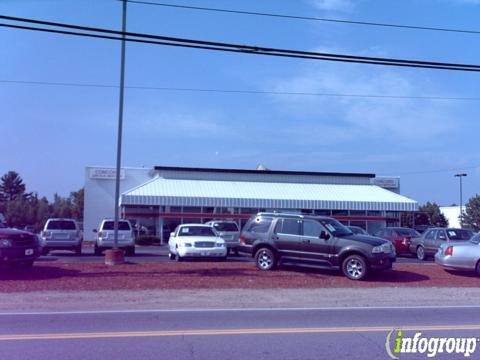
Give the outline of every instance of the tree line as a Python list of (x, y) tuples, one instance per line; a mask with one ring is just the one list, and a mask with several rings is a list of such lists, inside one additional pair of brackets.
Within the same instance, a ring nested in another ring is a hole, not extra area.
[(45, 196), (41, 197), (35, 192), (27, 192), (23, 180), (17, 172), (13, 171), (9, 171), (0, 178), (0, 222), (4, 222), (7, 226), (22, 229), (28, 226), (30, 231), (40, 232), (48, 218), (72, 218), (83, 221), (84, 195), (84, 188), (77, 191), (72, 191), (68, 197), (63, 197), (55, 193), (52, 203)]

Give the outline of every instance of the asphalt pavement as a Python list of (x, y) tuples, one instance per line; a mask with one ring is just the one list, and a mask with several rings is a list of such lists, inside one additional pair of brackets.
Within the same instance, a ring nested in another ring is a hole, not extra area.
[[(95, 256), (93, 246), (84, 246), (82, 250), (82, 255), (76, 255), (73, 251), (55, 250), (45, 256), (41, 256), (37, 261), (46, 262), (81, 263), (104, 263), (104, 256)], [(133, 263), (147, 263), (166, 262), (170, 261), (168, 257), (168, 249), (166, 245), (161, 246), (136, 246), (136, 256), (126, 257), (126, 261)], [(423, 262), (417, 259), (412, 255), (411, 257), (405, 256), (397, 257), (397, 263), (413, 263), (434, 264), (433, 258)], [(237, 256), (233, 255), (228, 256), (228, 261), (245, 262), (252, 262), (253, 260), (250, 256), (242, 255)]]
[[(397, 332), (391, 331), (402, 329), (404, 337), (413, 337), (416, 332), (421, 332), (421, 337), (461, 337), (480, 338), (480, 306), (460, 307), (427, 307), (413, 308), (342, 308), (286, 309), (186, 310), (178, 309), (157, 311), (85, 312), (13, 314), (0, 314), (0, 352), (3, 359), (96, 359), (100, 358), (117, 359), (173, 359), (177, 360), (190, 359), (204, 360), (219, 359), (239, 360), (248, 359), (388, 359), (388, 350), (392, 352)], [(401, 354), (400, 359), (426, 359), (426, 354)], [(464, 358), (464, 355), (443, 354), (436, 358)], [(477, 358), (480, 354), (475, 340), (475, 351), (470, 358)], [(393, 336), (386, 347), (388, 334)]]

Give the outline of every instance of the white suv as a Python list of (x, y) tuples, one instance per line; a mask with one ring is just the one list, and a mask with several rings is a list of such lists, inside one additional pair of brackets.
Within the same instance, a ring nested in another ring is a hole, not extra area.
[[(114, 219), (104, 219), (100, 224), (99, 229), (94, 230), (97, 234), (94, 251), (96, 255), (102, 255), (103, 250), (114, 247)], [(128, 220), (122, 220), (124, 219), (118, 221), (118, 247), (124, 249), (127, 256), (135, 256), (135, 238), (132, 226)]]
[(80, 255), (82, 250), (83, 234), (77, 221), (72, 219), (60, 218), (52, 218), (47, 220), (43, 230), (40, 235), (40, 244), (42, 248), (42, 254), (46, 255), (52, 250), (73, 250), (76, 254)]

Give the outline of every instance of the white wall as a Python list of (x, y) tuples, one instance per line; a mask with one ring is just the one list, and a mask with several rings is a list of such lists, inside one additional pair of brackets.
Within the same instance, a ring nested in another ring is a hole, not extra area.
[[(111, 169), (113, 168), (90, 166), (85, 168), (85, 190), (84, 223), (84, 240), (91, 241), (95, 240), (95, 234), (92, 230), (98, 228), (100, 221), (104, 218), (114, 218), (114, 212), (115, 180), (107, 178), (105, 179), (95, 179), (91, 177), (91, 169)], [(124, 192), (142, 184), (153, 178), (153, 173), (150, 168), (122, 168), (125, 172), (125, 178), (120, 180), (120, 193)]]

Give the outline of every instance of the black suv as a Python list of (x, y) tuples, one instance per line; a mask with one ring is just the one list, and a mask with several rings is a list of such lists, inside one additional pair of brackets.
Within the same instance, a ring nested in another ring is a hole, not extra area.
[(360, 280), (366, 277), (370, 269), (390, 269), (396, 258), (395, 250), (390, 242), (382, 239), (367, 235), (355, 235), (345, 226), (336, 220), (328, 217), (281, 213), (259, 213), (250, 218), (244, 227), (240, 237), (240, 245), (239, 250), (250, 254), (255, 258), (256, 266), (261, 270), (273, 270), (278, 263), (291, 263), (326, 268), (340, 268), (346, 277), (353, 280)]

